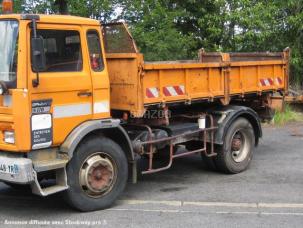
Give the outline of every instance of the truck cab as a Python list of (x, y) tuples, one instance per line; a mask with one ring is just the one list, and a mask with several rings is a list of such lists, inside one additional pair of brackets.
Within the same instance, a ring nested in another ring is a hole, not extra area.
[[(0, 180), (11, 186), (22, 185), (30, 185), (34, 194), (45, 196), (67, 190), (69, 187), (66, 168), (71, 159), (71, 153), (88, 134), (101, 129), (114, 129), (105, 133), (120, 135), (124, 133), (119, 127), (120, 120), (111, 119), (110, 108), (110, 86), (107, 66), (105, 58), (100, 22), (94, 20), (71, 16), (23, 15), (6, 14), (0, 16), (0, 31), (1, 35), (0, 54), (1, 58), (0, 71), (0, 126), (1, 130), (0, 149)], [(110, 158), (97, 154), (88, 161), (96, 168), (91, 167), (88, 163), (82, 164), (85, 168), (80, 172), (90, 172), (81, 181), (85, 186), (88, 181), (88, 176), (93, 172), (96, 179), (93, 184), (88, 184), (91, 188), (83, 187), (82, 190), (88, 192), (87, 198), (94, 197), (97, 193), (104, 194), (109, 190), (110, 183), (120, 180), (113, 175), (115, 169), (122, 169), (124, 173), (122, 178), (123, 186), (119, 186), (119, 191), (123, 191), (127, 178), (127, 159), (125, 153), (115, 144), (118, 155), (122, 157), (123, 165), (118, 168), (111, 163)], [(57, 180), (53, 186), (44, 188), (39, 182), (46, 176)], [(103, 171), (108, 173), (108, 179), (103, 183), (99, 177)], [(108, 139), (105, 143), (110, 148), (114, 142)], [(131, 151), (127, 142), (124, 151)], [(128, 155), (130, 161), (132, 156)]]
[(34, 16), (37, 20), (37, 37), (44, 40), (43, 69), (35, 69), (32, 61), (34, 53), (31, 53), (31, 37), (33, 36), (32, 21), (29, 16), (15, 15), (3, 15), (0, 17), (1, 45), (1, 84), (3, 93), (1, 97), (1, 119), (3, 136), (0, 149), (21, 152), (61, 145), (67, 136), (74, 128), (87, 120), (110, 118), (109, 99), (110, 94), (107, 67), (104, 57), (104, 49), (101, 41), (102, 35), (98, 21), (68, 16), (50, 16), (42, 15)]

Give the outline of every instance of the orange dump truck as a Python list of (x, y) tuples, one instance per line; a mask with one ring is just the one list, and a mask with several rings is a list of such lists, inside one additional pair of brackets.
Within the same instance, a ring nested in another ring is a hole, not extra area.
[[(127, 28), (121, 23), (102, 25), (96, 20), (71, 16), (45, 15), (24, 15), (6, 14), (0, 17), (0, 181), (13, 187), (30, 185), (33, 193), (43, 197), (63, 191), (68, 202), (75, 208), (82, 211), (91, 211), (110, 207), (122, 193), (129, 178), (135, 183), (137, 176), (137, 162), (140, 157), (147, 162), (145, 170), (141, 170), (143, 174), (155, 173), (172, 167), (174, 159), (195, 154), (201, 154), (203, 162), (213, 169), (230, 174), (240, 173), (248, 168), (254, 151), (262, 135), (259, 115), (254, 111), (269, 107), (271, 94), (278, 92), (285, 95), (288, 85), (288, 64), (289, 52), (277, 53), (245, 53), (239, 54), (207, 53), (200, 51), (199, 60), (191, 61), (159, 62), (145, 62)], [(164, 159), (168, 163), (162, 168), (154, 159)], [(54, 179), (46, 187), (43, 180)], [(5, 1), (6, 6), (2, 9), (10, 9), (9, 1)]]

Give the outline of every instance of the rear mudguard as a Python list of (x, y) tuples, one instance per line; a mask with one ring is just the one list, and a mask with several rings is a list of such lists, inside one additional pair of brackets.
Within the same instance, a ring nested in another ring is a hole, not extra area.
[(257, 113), (253, 110), (250, 108), (242, 106), (221, 106), (223, 107), (218, 107), (208, 110), (208, 113), (212, 115), (214, 118), (216, 126), (217, 124), (218, 129), (215, 134), (214, 143), (216, 144), (223, 145), (225, 136), (233, 122), (239, 118), (246, 118), (251, 124), (254, 130), (255, 138), (255, 145), (257, 146), (259, 143), (259, 139), (262, 138), (262, 129), (259, 117)]

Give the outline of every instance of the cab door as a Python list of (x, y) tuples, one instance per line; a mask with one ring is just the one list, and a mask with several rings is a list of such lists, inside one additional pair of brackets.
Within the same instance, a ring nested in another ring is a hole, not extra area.
[(93, 107), (93, 99), (92, 82), (90, 74), (90, 66), (86, 56), (88, 56), (86, 45), (86, 35), (81, 26), (73, 25), (67, 25), (45, 24), (39, 23), (38, 28), (37, 35), (44, 38), (44, 47), (46, 59), (46, 69), (39, 73), (40, 84), (35, 88), (32, 84), (32, 80), (37, 78), (37, 74), (29, 68), (29, 87), (31, 92), (32, 114), (31, 124), (32, 144), (33, 149), (45, 148), (52, 146), (60, 145), (74, 128), (86, 121), (92, 119)]
[(107, 67), (105, 59), (105, 54), (102, 39), (102, 35), (100, 32), (100, 26), (86, 26), (85, 30), (87, 42), (87, 50), (89, 54), (90, 69), (93, 85), (93, 118), (95, 119), (110, 118), (110, 84), (109, 80)]

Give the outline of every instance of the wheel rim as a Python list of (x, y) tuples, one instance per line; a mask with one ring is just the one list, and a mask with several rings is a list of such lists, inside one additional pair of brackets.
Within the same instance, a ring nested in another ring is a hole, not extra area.
[(240, 130), (239, 130), (235, 132), (232, 138), (231, 148), (231, 152), (232, 158), (236, 163), (240, 163), (244, 161), (247, 157), (249, 153), (249, 147), (248, 142), (247, 135)]
[(80, 184), (83, 190), (88, 196), (92, 197), (97, 198), (101, 197), (110, 192), (112, 188), (116, 181), (116, 166), (112, 159), (108, 154), (102, 152), (98, 152), (87, 158), (81, 167), (79, 175), (80, 179)]

